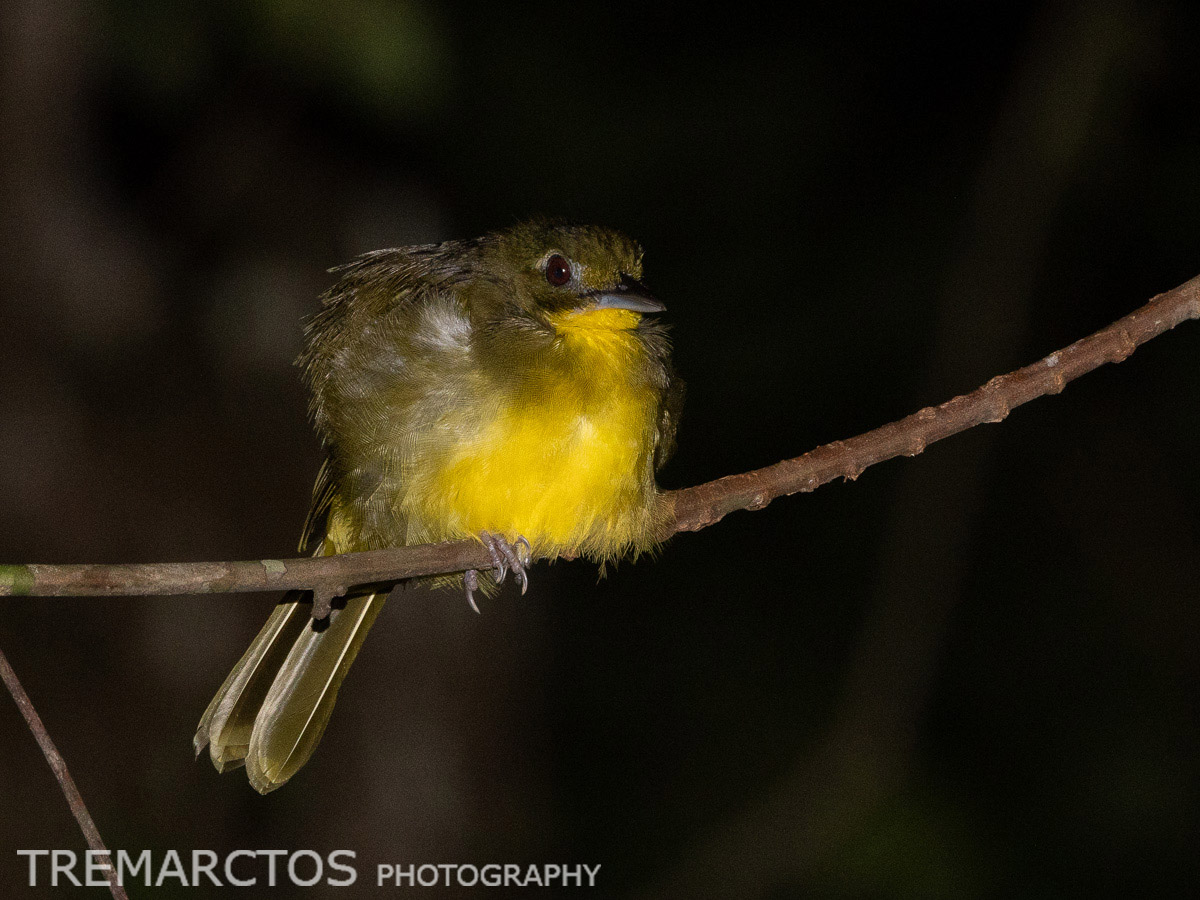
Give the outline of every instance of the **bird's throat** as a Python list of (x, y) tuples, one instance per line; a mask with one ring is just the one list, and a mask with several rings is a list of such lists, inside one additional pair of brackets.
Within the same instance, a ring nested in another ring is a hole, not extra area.
[(550, 323), (559, 334), (577, 331), (608, 331), (613, 332), (626, 331), (636, 328), (642, 318), (638, 312), (626, 309), (604, 308), (599, 309), (589, 308), (569, 310), (552, 314), (549, 318)]

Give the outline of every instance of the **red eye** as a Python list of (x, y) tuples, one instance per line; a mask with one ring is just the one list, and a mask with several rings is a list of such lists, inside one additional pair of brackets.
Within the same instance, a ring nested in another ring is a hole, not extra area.
[(558, 287), (565, 285), (571, 280), (572, 272), (570, 264), (563, 256), (556, 254), (548, 259), (545, 270), (547, 281), (552, 285)]

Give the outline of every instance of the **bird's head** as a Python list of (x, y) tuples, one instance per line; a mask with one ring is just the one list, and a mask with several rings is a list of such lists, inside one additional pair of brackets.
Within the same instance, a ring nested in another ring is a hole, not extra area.
[(481, 267), (490, 283), (479, 298), (491, 312), (526, 317), (559, 331), (576, 328), (629, 329), (637, 327), (643, 315), (662, 312), (665, 308), (642, 284), (642, 250), (633, 240), (614, 230), (597, 226), (573, 226), (536, 222), (523, 224), (491, 235), (480, 247)]

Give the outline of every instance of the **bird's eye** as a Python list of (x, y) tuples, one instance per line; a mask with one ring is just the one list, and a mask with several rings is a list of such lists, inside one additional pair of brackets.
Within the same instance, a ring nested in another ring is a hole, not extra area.
[(571, 280), (572, 272), (570, 264), (563, 256), (556, 254), (550, 257), (546, 264), (545, 272), (547, 281), (553, 286), (560, 287), (566, 284)]

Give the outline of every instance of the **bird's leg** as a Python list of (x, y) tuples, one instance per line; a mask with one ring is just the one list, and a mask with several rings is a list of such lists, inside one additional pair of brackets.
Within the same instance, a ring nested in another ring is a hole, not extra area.
[(509, 569), (514, 572), (521, 586), (522, 596), (526, 593), (528, 586), (528, 577), (526, 568), (531, 559), (531, 546), (524, 537), (519, 536), (514, 545), (502, 536), (485, 531), (480, 533), (480, 538), (487, 548), (495, 566), (494, 570), (497, 584), (502, 583)]

